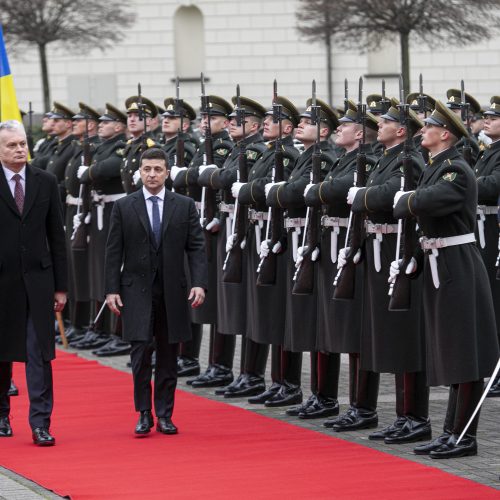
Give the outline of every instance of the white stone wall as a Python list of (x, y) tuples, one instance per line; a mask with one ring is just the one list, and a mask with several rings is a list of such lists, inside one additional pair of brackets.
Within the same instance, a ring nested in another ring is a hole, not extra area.
[[(104, 54), (98, 49), (79, 55), (65, 53), (64, 48), (49, 49), (49, 63), (52, 98), (73, 106), (81, 99), (96, 107), (102, 107), (106, 99), (122, 106), (125, 98), (136, 93), (137, 81), (141, 82), (144, 95), (161, 105), (164, 98), (174, 93), (175, 63), (173, 16), (179, 6), (195, 5), (203, 12), (205, 29), (205, 73), (208, 78), (207, 91), (229, 99), (235, 92), (236, 83), (240, 83), (242, 94), (260, 101), (265, 105), (270, 104), (273, 78), (278, 79), (280, 93), (290, 98), (299, 106), (303, 106), (310, 93), (312, 78), (317, 79), (318, 97), (327, 98), (325, 47), (300, 40), (295, 19), (296, 0), (133, 0), (136, 24), (127, 31), (124, 41)], [(412, 44), (411, 59), (413, 89), (417, 84), (419, 72), (423, 72), (426, 92), (442, 99), (447, 88), (459, 86), (461, 77), (466, 80), (466, 89), (483, 103), (487, 103), (491, 95), (500, 94), (499, 38), (492, 41), (464, 48), (447, 47), (432, 51), (421, 44)], [(35, 111), (42, 111), (39, 64), (36, 49), (9, 58), (21, 108), (31, 100)], [(368, 61), (366, 54), (342, 51), (333, 48), (334, 101), (342, 103), (344, 78), (348, 77), (354, 97), (358, 77), (367, 73)], [(181, 96), (197, 108), (199, 104), (199, 83), (186, 83), (181, 85)], [(365, 87), (367, 93), (380, 91), (380, 80), (367, 78)], [(387, 79), (388, 94), (396, 94), (396, 79)], [(79, 98), (75, 79), (85, 90)]]

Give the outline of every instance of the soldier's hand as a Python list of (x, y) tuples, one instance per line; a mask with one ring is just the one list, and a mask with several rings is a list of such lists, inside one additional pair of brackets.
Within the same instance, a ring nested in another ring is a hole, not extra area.
[(237, 199), (240, 191), (243, 185), (247, 184), (246, 183), (238, 182), (234, 182), (232, 185), (231, 190), (232, 196)]
[(319, 257), (320, 251), (319, 247), (315, 247), (311, 254), (311, 261), (313, 262), (317, 261)]
[(315, 184), (310, 183), (306, 185), (303, 196), (304, 196), (305, 199), (306, 197), (308, 192), (314, 185)]
[(265, 185), (265, 193), (266, 197), (268, 196), (270, 191), (274, 186), (278, 186), (287, 182), (285, 181), (280, 181), (282, 182), (273, 183), (269, 183)]
[(237, 238), (237, 234), (233, 234), (229, 236), (226, 241), (226, 253), (230, 252), (231, 250), (234, 246), (236, 242)]
[(400, 272), (400, 267), (402, 263), (402, 259), (399, 259), (399, 260), (391, 262), (389, 275), (388, 282), (389, 283), (393, 283), (397, 280), (396, 279)]
[(54, 297), (54, 311), (57, 312), (61, 312), (64, 308), (67, 300), (67, 296), (66, 292), (55, 292)]
[(198, 307), (203, 304), (203, 303), (205, 299), (205, 292), (203, 288), (199, 287), (195, 287), (191, 288), (188, 300), (192, 300), (191, 305), (192, 309)]
[(348, 192), (347, 199), (347, 203), (350, 205), (352, 205), (356, 196), (357, 192), (361, 189), (363, 189), (364, 188), (356, 187), (351, 187)]
[(264, 240), (263, 242), (262, 240), (260, 247), (260, 251), (259, 255), (261, 259), (264, 258), (266, 258), (269, 254), (270, 249), (269, 246), (271, 241), (269, 240)]
[(200, 176), (203, 172), (204, 171), (208, 169), (216, 169), (218, 168), (217, 165), (213, 164), (209, 164), (207, 165), (203, 165), (199, 166), (199, 174)]
[(108, 294), (106, 297), (106, 303), (111, 311), (115, 314), (119, 316), (121, 314), (120, 307), (123, 307), (123, 304), (121, 298), (119, 294)]
[(88, 169), (90, 167), (86, 166), (83, 165), (79, 167), (77, 171), (77, 178), (80, 179), (81, 179), (84, 174)]
[[(351, 251), (351, 247), (345, 247), (340, 250), (338, 256), (338, 266), (339, 268), (345, 266), (347, 262), (347, 257), (350, 255)], [(361, 258), (361, 249), (358, 249), (354, 256), (352, 260), (354, 264), (358, 264), (360, 262)]]
[(217, 218), (213, 218), (211, 222), (208, 223), (205, 229), (210, 232), (215, 233), (219, 231), (220, 227), (220, 220)]
[(136, 170), (133, 174), (133, 182), (136, 186), (141, 178), (140, 175), (140, 171), (138, 170)]
[(182, 171), (184, 171), (188, 169), (185, 167), (179, 167), (174, 165), (174, 166), (171, 167), (170, 172), (170, 176), (172, 179), (174, 181), (178, 174)]
[(73, 229), (74, 231), (78, 229), (78, 228), (81, 224), (81, 218), (79, 214), (73, 216)]
[(393, 208), (395, 208), (398, 203), (398, 202), (402, 196), (411, 193), (415, 191), (397, 191), (395, 194), (393, 204)]

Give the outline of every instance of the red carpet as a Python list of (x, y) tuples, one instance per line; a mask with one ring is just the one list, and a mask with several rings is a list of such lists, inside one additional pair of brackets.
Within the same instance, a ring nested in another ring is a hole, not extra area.
[(23, 395), (12, 399), (12, 423), (15, 436), (0, 441), (0, 464), (58, 493), (76, 499), (143, 499), (276, 499), (376, 498), (385, 499), (499, 499), (498, 491), (435, 469), (227, 405), (178, 391), (174, 419), (181, 432), (176, 436), (166, 436), (153, 432), (147, 438), (137, 439), (132, 435), (136, 420), (132, 399), (131, 376), (65, 353), (59, 353), (54, 365), (56, 403), (52, 430), (57, 440), (57, 447), (41, 449), (33, 446), (27, 420), (27, 399), (22, 365), (16, 365), (15, 379)]

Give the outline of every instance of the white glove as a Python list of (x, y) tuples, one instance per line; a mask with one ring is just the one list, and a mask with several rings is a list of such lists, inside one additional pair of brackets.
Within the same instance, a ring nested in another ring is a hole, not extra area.
[(314, 185), (315, 184), (309, 183), (311, 184), (307, 184), (304, 191), (304, 194), (303, 195), (305, 199), (308, 192)]
[(187, 167), (179, 167), (174, 165), (174, 166), (171, 167), (170, 172), (170, 177), (173, 179), (171, 180), (175, 180), (176, 176), (182, 171), (187, 170)]
[(230, 252), (231, 250), (234, 246), (237, 240), (237, 234), (232, 234), (227, 238), (226, 245), (226, 253)]
[[(295, 264), (296, 268), (302, 261), (304, 257), (304, 255), (307, 251), (308, 250), (308, 246), (299, 246), (297, 250), (297, 254), (298, 256)], [(311, 261), (315, 262), (318, 259), (320, 251), (318, 247), (315, 247), (311, 254)]]
[(273, 186), (277, 186), (285, 183), (287, 181), (280, 181), (282, 182), (274, 183), (269, 183), (265, 185), (265, 193), (266, 197), (268, 196), (269, 192)]
[[(347, 262), (347, 256), (350, 252), (351, 251), (351, 247), (346, 247), (344, 248), (343, 248), (339, 251), (337, 264), (338, 268), (343, 267)], [(353, 258), (353, 263), (355, 264), (359, 263), (359, 262), (361, 258), (361, 249), (359, 249), (356, 253)]]
[(86, 166), (83, 166), (83, 165), (79, 167), (77, 173), (77, 178), (80, 179), (81, 179), (84, 174), (88, 169), (90, 167)]
[(136, 186), (141, 178), (140, 173), (140, 172), (141, 171), (137, 170), (133, 173), (133, 182)]
[[(390, 267), (390, 275), (388, 281), (390, 283), (394, 283), (396, 279), (400, 272), (400, 268), (404, 259), (400, 259), (397, 261), (392, 261)], [(410, 261), (405, 270), (405, 274), (409, 275), (414, 273), (417, 269), (417, 264), (416, 260), (413, 256)]]
[(81, 224), (81, 220), (80, 215), (74, 215), (73, 218), (73, 228), (74, 230), (78, 229), (78, 228)]
[(271, 240), (265, 240), (261, 242), (260, 249), (260, 253), (259, 255), (261, 259), (264, 258), (266, 258), (269, 254), (270, 250), (269, 245)]
[(245, 183), (239, 182), (235, 182), (232, 184), (231, 191), (232, 195), (234, 198), (238, 198), (239, 193), (243, 185), (247, 184)]
[(220, 221), (218, 218), (213, 218), (211, 222), (207, 224), (207, 225), (205, 229), (214, 233), (219, 231)]
[(393, 206), (393, 208), (395, 208), (399, 200), (403, 195), (408, 194), (413, 192), (415, 191), (397, 191), (394, 197)]
[(199, 175), (200, 175), (207, 169), (216, 169), (218, 168), (217, 165), (213, 164), (209, 164), (207, 165), (203, 165), (199, 166)]
[(278, 254), (281, 253), (282, 249), (282, 245), (279, 241), (273, 245), (272, 251), (274, 254)]
[(360, 187), (351, 187), (348, 192), (347, 199), (347, 203), (350, 205), (352, 205), (356, 195), (359, 190), (364, 189)]

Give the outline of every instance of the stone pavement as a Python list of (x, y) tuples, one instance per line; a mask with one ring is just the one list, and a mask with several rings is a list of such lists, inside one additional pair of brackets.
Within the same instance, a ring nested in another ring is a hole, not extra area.
[[(424, 456), (417, 456), (412, 453), (413, 444), (388, 446), (383, 443), (368, 440), (368, 434), (373, 430), (364, 430), (348, 433), (334, 433), (322, 426), (322, 420), (304, 420), (286, 416), (284, 408), (267, 409), (260, 405), (249, 405), (245, 399), (229, 400), (214, 395), (214, 389), (193, 389), (185, 383), (185, 379), (179, 379), (178, 388), (212, 399), (222, 401), (241, 408), (307, 428), (312, 430), (360, 444), (403, 458), (438, 468), (455, 475), (470, 479), (500, 490), (500, 398), (487, 398), (483, 406), (478, 433), (479, 456), (448, 460), (433, 460)], [(43, 498), (51, 499), (61, 498), (36, 484), (0, 467), (0, 500), (29, 500)], [(380, 427), (390, 424), (394, 419), (394, 377), (390, 375), (381, 375), (378, 415)], [(446, 387), (431, 388), (430, 403), (430, 414), (435, 436), (439, 434), (442, 427), (448, 392)], [(342, 413), (347, 408), (348, 400), (347, 394), (348, 380), (348, 356), (342, 356), (339, 398)], [(87, 351), (78, 351), (83, 358), (96, 360), (115, 369), (131, 372), (126, 366), (129, 356), (109, 358), (97, 358)], [(304, 353), (302, 385), (304, 392), (304, 399), (309, 396), (310, 374), (309, 355)], [(200, 361), (205, 368), (208, 357), (208, 328), (204, 334)], [(234, 364), (236, 377), (238, 374), (240, 359), (240, 343), (238, 339)], [(270, 358), (266, 378), (270, 381)], [(131, 400), (131, 412), (134, 404)]]

